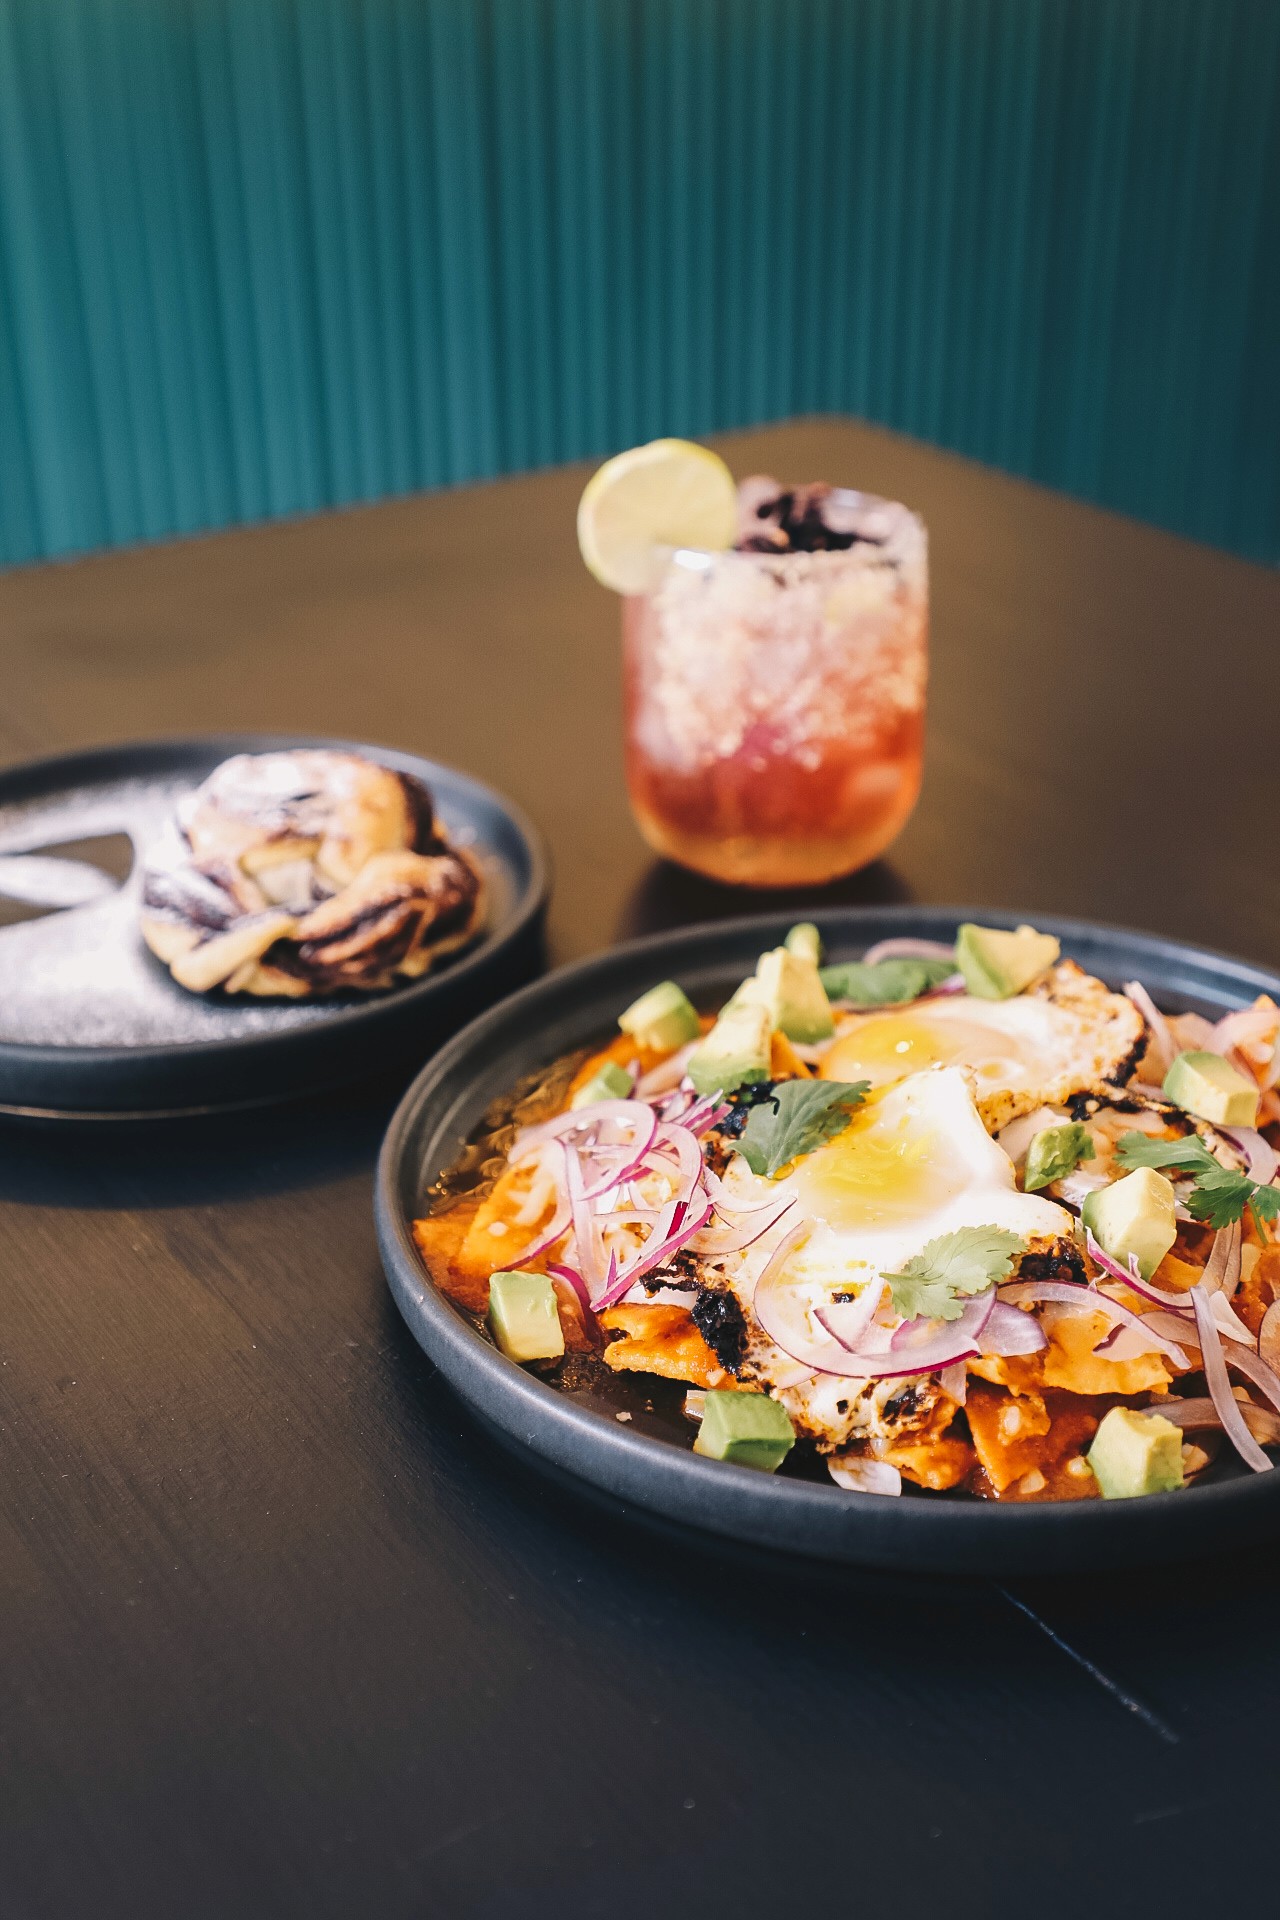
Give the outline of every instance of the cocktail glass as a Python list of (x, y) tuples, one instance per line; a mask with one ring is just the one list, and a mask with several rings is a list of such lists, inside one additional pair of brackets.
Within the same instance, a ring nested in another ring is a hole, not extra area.
[(850, 490), (832, 489), (824, 503), (827, 520), (854, 534), (853, 544), (832, 551), (673, 551), (652, 591), (624, 600), (626, 771), (632, 810), (648, 844), (671, 859), (724, 882), (769, 887), (820, 883), (851, 872), (886, 850), (915, 807), (921, 779), (927, 664), (927, 542), (922, 520), (900, 504)]

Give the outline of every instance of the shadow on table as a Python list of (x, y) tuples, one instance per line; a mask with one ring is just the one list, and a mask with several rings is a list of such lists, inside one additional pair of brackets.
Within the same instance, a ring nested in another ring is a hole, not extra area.
[(197, 1115), (149, 1121), (33, 1122), (0, 1117), (0, 1203), (70, 1208), (133, 1209), (208, 1204), (318, 1186), (373, 1166), (380, 1141), (407, 1078), (404, 1070), (298, 1101), (214, 1115)]
[[(1225, 1619), (1256, 1619), (1272, 1602), (1280, 1555), (1273, 1539), (1238, 1552), (1118, 1571), (1082, 1569), (1079, 1575), (970, 1577), (851, 1568), (758, 1549), (648, 1515), (539, 1462), (463, 1410), (440, 1375), (426, 1379), (411, 1340), (403, 1331), (388, 1340), (385, 1382), (399, 1399), (406, 1432), (429, 1458), (433, 1490), (458, 1504), (481, 1560), (492, 1560), (494, 1583), (522, 1582), (530, 1605), (538, 1585), (572, 1575), (607, 1618), (624, 1595), (629, 1626), (647, 1617), (668, 1647), (674, 1622), (699, 1661), (724, 1662), (727, 1685), (746, 1646), (777, 1668), (827, 1662), (832, 1681), (869, 1657), (883, 1674), (910, 1670), (913, 1687), (944, 1700), (960, 1691), (1042, 1689), (1054, 1671), (1060, 1688), (1102, 1716), (1084, 1727), (1130, 1729), (1140, 1749), (1173, 1757), (1212, 1737), (1216, 1695), (1239, 1666), (1239, 1645), (1223, 1627)], [(593, 1633), (577, 1619), (574, 1632), (589, 1641)], [(738, 1650), (726, 1659), (726, 1627)]]
[(662, 859), (652, 862), (623, 906), (615, 937), (624, 940), (702, 922), (738, 918), (754, 914), (789, 913), (799, 918), (814, 910), (844, 906), (867, 907), (908, 903), (914, 895), (902, 875), (889, 863), (879, 859), (854, 874), (823, 887), (775, 889), (733, 887), (707, 879)]

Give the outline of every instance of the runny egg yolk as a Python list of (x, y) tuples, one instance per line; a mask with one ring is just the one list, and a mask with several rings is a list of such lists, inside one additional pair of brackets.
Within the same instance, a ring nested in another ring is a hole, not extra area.
[(805, 1213), (834, 1227), (865, 1228), (917, 1220), (964, 1188), (966, 1169), (956, 1166), (945, 1141), (908, 1108), (888, 1121), (877, 1112), (874, 1099), (857, 1115), (847, 1130), (799, 1162), (793, 1175)]
[(821, 1070), (823, 1077), (845, 1081), (868, 1080), (876, 1087), (891, 1085), (913, 1073), (934, 1067), (962, 1064), (972, 1069), (980, 1079), (1007, 1086), (1025, 1083), (1028, 1064), (1016, 1036), (992, 1028), (979, 1021), (951, 1018), (932, 1020), (923, 1008), (871, 1016), (858, 1022), (835, 1042), (825, 1057)]

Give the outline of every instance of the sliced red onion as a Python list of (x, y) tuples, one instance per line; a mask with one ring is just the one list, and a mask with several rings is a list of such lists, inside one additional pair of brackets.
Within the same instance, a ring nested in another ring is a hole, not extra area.
[(579, 1155), (567, 1140), (564, 1144), (567, 1189), (573, 1227), (574, 1249), (579, 1267), (593, 1299), (597, 1295), (602, 1278), (600, 1245), (595, 1223), (595, 1217), (587, 1200)]
[(592, 1312), (590, 1297), (583, 1277), (577, 1270), (565, 1264), (557, 1263), (548, 1263), (546, 1271), (549, 1275), (562, 1279), (572, 1288), (583, 1308), (588, 1312)]
[(1251, 1128), (1221, 1126), (1219, 1130), (1235, 1144), (1245, 1155), (1250, 1178), (1261, 1185), (1271, 1184), (1280, 1163), (1280, 1156), (1260, 1132)]
[(960, 1316), (953, 1322), (942, 1323), (938, 1331), (924, 1335), (920, 1330), (931, 1323), (918, 1320), (905, 1323), (895, 1331), (888, 1355), (866, 1356), (861, 1364), (872, 1378), (894, 1377), (900, 1374), (941, 1371), (959, 1361), (980, 1355), (982, 1338), (996, 1303), (995, 1288), (989, 1288), (968, 1299)]
[(1055, 1198), (1061, 1203), (1074, 1211), (1079, 1212), (1087, 1195), (1110, 1184), (1107, 1177), (1099, 1172), (1091, 1172), (1083, 1167), (1078, 1167), (1055, 1184)]
[(1239, 1283), (1242, 1267), (1242, 1225), (1238, 1220), (1216, 1233), (1209, 1259), (1198, 1283), (1207, 1296), (1221, 1290), (1229, 1301), (1234, 1295)]
[(1215, 1025), (1203, 1016), (1193, 1012), (1188, 1012), (1170, 1018), (1167, 1024), (1174, 1041), (1174, 1052), (1185, 1050), (1204, 1050), (1215, 1051)]
[(981, 1338), (980, 1349), (984, 1356), (1005, 1358), (1031, 1354), (1042, 1350), (1048, 1345), (1047, 1336), (1035, 1315), (997, 1299)]
[(1207, 1294), (1198, 1282), (1190, 1290), (1200, 1340), (1203, 1368), (1208, 1389), (1224, 1429), (1240, 1456), (1253, 1471), (1270, 1471), (1273, 1466), (1251, 1435), (1231, 1390), (1226, 1360)]
[(1223, 1343), (1222, 1352), (1229, 1367), (1233, 1367), (1247, 1379), (1271, 1404), (1276, 1411), (1280, 1413), (1280, 1378), (1267, 1362), (1250, 1347), (1233, 1340)]
[(619, 1303), (630, 1289), (631, 1281), (629, 1276), (619, 1274), (616, 1252), (611, 1251), (604, 1283), (599, 1293), (591, 1302), (592, 1311), (597, 1314)]
[(701, 1183), (704, 1170), (700, 1145), (694, 1135), (681, 1125), (664, 1124), (658, 1127), (656, 1145), (661, 1149), (671, 1152), (677, 1161), (684, 1190), (680, 1196), (688, 1200)]
[(1280, 1300), (1269, 1305), (1261, 1323), (1258, 1340), (1258, 1349), (1261, 1357), (1272, 1369), (1280, 1373)]
[(886, 1289), (882, 1278), (878, 1277), (865, 1285), (855, 1301), (834, 1303), (827, 1307), (815, 1310), (814, 1317), (837, 1342), (848, 1351), (856, 1353), (880, 1305)]
[[(958, 1361), (978, 1356), (978, 1340), (994, 1302), (993, 1289), (969, 1299), (960, 1318), (914, 1344), (875, 1354), (852, 1355), (836, 1345), (819, 1345), (808, 1337), (778, 1296), (777, 1277), (795, 1241), (788, 1235), (758, 1280), (753, 1305), (755, 1316), (765, 1335), (791, 1357), (824, 1374), (842, 1378), (869, 1380), (896, 1378), (942, 1371)], [(808, 1231), (807, 1222), (792, 1230), (796, 1239)], [(917, 1335), (926, 1322), (909, 1323)]]
[(811, 1339), (805, 1330), (803, 1312), (797, 1312), (795, 1300), (789, 1300), (779, 1287), (779, 1279), (792, 1252), (810, 1231), (809, 1222), (803, 1221), (789, 1229), (770, 1256), (756, 1282), (752, 1304), (755, 1319), (766, 1336), (790, 1358), (814, 1372), (841, 1377), (855, 1377), (850, 1358), (834, 1340), (820, 1344)]
[(1187, 1310), (1186, 1316), (1159, 1310), (1141, 1316), (1146, 1327), (1175, 1341), (1186, 1343), (1194, 1349), (1199, 1344), (1194, 1319), (1194, 1307), (1189, 1295), (1184, 1296)]
[(618, 1279), (627, 1283), (623, 1291), (653, 1268), (663, 1263), (688, 1242), (705, 1226), (713, 1211), (710, 1203), (698, 1195), (693, 1202), (677, 1201), (673, 1204), (672, 1217), (665, 1233), (661, 1233), (661, 1222), (643, 1248), (621, 1272)]
[(547, 1141), (559, 1139), (574, 1133), (593, 1133), (606, 1124), (615, 1124), (628, 1129), (628, 1137), (621, 1141), (601, 1144), (624, 1146), (646, 1137), (652, 1138), (653, 1114), (642, 1101), (623, 1099), (598, 1102), (566, 1112), (519, 1133), (510, 1150), (509, 1157), (512, 1164), (519, 1162)]
[(642, 1076), (634, 1089), (634, 1096), (639, 1101), (647, 1101), (655, 1096), (675, 1090), (683, 1079), (688, 1060), (699, 1043), (700, 1035)]
[(962, 1407), (966, 1404), (968, 1371), (966, 1362), (960, 1361), (941, 1371), (939, 1375), (939, 1384), (943, 1392)]
[(711, 1198), (718, 1214), (729, 1221), (751, 1213), (772, 1209), (776, 1204), (776, 1196), (771, 1194), (763, 1200), (741, 1201), (730, 1196), (724, 1182), (708, 1167), (704, 1167), (702, 1178), (705, 1189)]
[(844, 1490), (859, 1493), (868, 1493), (891, 1497), (901, 1496), (902, 1490), (902, 1476), (900, 1471), (887, 1462), (853, 1456), (838, 1460), (828, 1458), (828, 1471), (833, 1481)]
[(645, 1155), (637, 1159), (627, 1150), (620, 1154), (579, 1154), (579, 1169), (582, 1176), (584, 1199), (593, 1203), (606, 1199), (641, 1171)]
[[(1229, 1354), (1241, 1348), (1251, 1353), (1257, 1351), (1253, 1336), (1232, 1311), (1220, 1294), (1208, 1295), (1216, 1326), (1220, 1335), (1225, 1337)], [(1146, 1324), (1176, 1340), (1198, 1343), (1194, 1322), (1166, 1312), (1157, 1312), (1143, 1316)], [(1187, 1300), (1189, 1310), (1194, 1313), (1189, 1294)]]
[(794, 1198), (789, 1198), (768, 1217), (762, 1219), (758, 1213), (752, 1215), (744, 1223), (721, 1230), (713, 1229), (701, 1232), (690, 1244), (691, 1250), (706, 1257), (714, 1258), (743, 1250), (752, 1245), (777, 1225), (791, 1210), (795, 1203)]
[[(1183, 1398), (1171, 1394), (1166, 1398), (1153, 1399), (1142, 1411), (1161, 1415), (1187, 1432), (1223, 1428), (1215, 1402), (1209, 1397)], [(1257, 1440), (1267, 1445), (1280, 1445), (1280, 1416), (1252, 1404), (1235, 1401), (1243, 1418)]]
[(1090, 1231), (1086, 1228), (1086, 1246), (1091, 1259), (1110, 1276), (1153, 1303), (1178, 1312), (1192, 1312), (1185, 1294), (1172, 1293), (1156, 1287), (1141, 1276), (1136, 1257), (1130, 1254), (1127, 1270), (1103, 1250)]
[(947, 997), (966, 992), (967, 984), (962, 974), (956, 973), (948, 976), (918, 996), (921, 1001), (939, 997)]
[[(605, 1165), (587, 1185), (586, 1197), (590, 1200), (608, 1192), (636, 1174), (641, 1168), (658, 1135), (657, 1117), (653, 1110), (638, 1103), (626, 1103), (637, 1106), (634, 1136), (631, 1140), (619, 1143), (609, 1142), (597, 1143), (591, 1157), (604, 1159)], [(637, 1116), (646, 1112), (649, 1117), (647, 1125)], [(607, 1118), (602, 1124), (610, 1124)]]
[(1094, 1357), (1102, 1357), (1118, 1363), (1147, 1356), (1156, 1351), (1156, 1345), (1144, 1318), (1140, 1324), (1140, 1330), (1120, 1323), (1114, 1324), (1093, 1349)]
[(1104, 1311), (1113, 1321), (1151, 1336), (1149, 1350), (1157, 1350), (1167, 1355), (1182, 1370), (1189, 1366), (1186, 1355), (1174, 1341), (1154, 1329), (1151, 1318), (1138, 1315), (1095, 1289), (1064, 1282), (1040, 1281), (1018, 1281), (1000, 1287), (999, 1300), (1012, 1305), (1041, 1302), (1068, 1306), (1078, 1311)]
[(705, 1104), (706, 1111), (699, 1111), (692, 1109), (683, 1116), (681, 1124), (699, 1139), (721, 1123), (732, 1109), (727, 1103), (714, 1103), (708, 1100)]
[(550, 1248), (568, 1232), (571, 1222), (571, 1210), (567, 1200), (558, 1203), (551, 1224), (521, 1251), (520, 1264), (525, 1264)]
[(548, 1263), (547, 1273), (566, 1284), (573, 1292), (582, 1310), (584, 1325), (588, 1336), (596, 1346), (603, 1346), (603, 1339), (584, 1279), (573, 1267), (557, 1263)]
[[(1219, 1054), (1252, 1082), (1256, 1080), (1255, 1072), (1252, 1064), (1235, 1040), (1233, 1022), (1235, 1015), (1231, 1014), (1223, 1017), (1212, 1029), (1212, 1037), (1205, 1043), (1209, 1049)], [(1249, 1008), (1236, 1011), (1250, 1011)]]
[(1220, 1332), (1229, 1337), (1233, 1344), (1243, 1344), (1256, 1351), (1256, 1340), (1249, 1328), (1240, 1320), (1223, 1292), (1211, 1295), (1211, 1306)]
[(1124, 982), (1123, 992), (1142, 1014), (1150, 1031), (1155, 1054), (1155, 1063), (1161, 1077), (1167, 1072), (1178, 1049), (1165, 1017), (1160, 1011), (1140, 981)]
[(863, 964), (875, 965), (878, 961), (893, 958), (912, 958), (945, 959), (953, 958), (955, 950), (954, 942), (948, 943), (908, 938), (889, 938), (875, 944), (863, 954)]
[(1215, 1036), (1222, 1046), (1239, 1047), (1241, 1036), (1260, 1037), (1269, 1023), (1267, 1011), (1255, 1003), (1232, 1010), (1218, 1019), (1214, 1027)]

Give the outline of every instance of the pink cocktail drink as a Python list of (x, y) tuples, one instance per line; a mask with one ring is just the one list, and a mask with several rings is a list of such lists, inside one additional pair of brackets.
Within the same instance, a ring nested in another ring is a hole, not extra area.
[(631, 805), (646, 840), (661, 854), (720, 880), (759, 886), (811, 885), (851, 872), (886, 850), (910, 815), (920, 787), (927, 669), (927, 552), (924, 525), (907, 507), (854, 491), (813, 487), (784, 491), (769, 480), (742, 483), (739, 544), (727, 552), (675, 551), (653, 590), (624, 602), (626, 761)]

